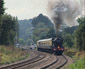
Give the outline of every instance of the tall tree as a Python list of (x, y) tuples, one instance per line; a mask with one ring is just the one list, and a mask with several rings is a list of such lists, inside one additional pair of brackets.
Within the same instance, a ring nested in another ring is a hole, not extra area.
[(79, 24), (83, 24), (84, 23), (85, 25), (85, 17), (80, 17), (82, 18), (78, 18), (78, 20), (77, 20)]
[(78, 19), (79, 24), (80, 24), (78, 28), (75, 33), (76, 41), (76, 45), (77, 47), (80, 51), (85, 50), (85, 17), (82, 17)]
[(5, 9), (4, 8), (4, 0), (0, 0), (0, 16), (3, 14)]
[(5, 11), (4, 6), (4, 0), (0, 0), (0, 44), (1, 42), (1, 33), (2, 27), (1, 29), (2, 24), (1, 19), (1, 15), (5, 14), (4, 13), (4, 9)]
[(1, 45), (5, 45), (14, 44), (15, 41), (17, 37), (16, 37), (18, 34), (17, 30), (18, 32), (18, 25), (16, 17), (12, 17), (11, 15), (6, 14), (2, 16), (2, 27), (0, 28), (2, 28), (1, 32), (1, 36), (0, 40), (1, 42), (0, 43)]

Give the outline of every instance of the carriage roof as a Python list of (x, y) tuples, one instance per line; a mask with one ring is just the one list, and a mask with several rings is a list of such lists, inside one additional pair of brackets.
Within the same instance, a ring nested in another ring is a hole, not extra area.
[(51, 38), (47, 39), (38, 40), (37, 42), (49, 41), (51, 41), (53, 39)]

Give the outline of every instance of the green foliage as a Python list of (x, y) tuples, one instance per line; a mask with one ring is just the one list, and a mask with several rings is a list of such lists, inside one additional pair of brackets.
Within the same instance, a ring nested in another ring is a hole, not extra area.
[(64, 31), (61, 32), (61, 36), (62, 36), (64, 41), (63, 44), (65, 47), (69, 47), (72, 48), (74, 46), (75, 42), (74, 36), (74, 32), (77, 28), (77, 26), (72, 26), (74, 27), (68, 27), (62, 30)]
[(56, 37), (55, 31), (53, 27), (51, 28), (47, 31), (46, 37), (48, 38), (52, 38)]
[(72, 48), (74, 43), (73, 40), (73, 36), (70, 34), (66, 34), (64, 35), (63, 36), (64, 42), (63, 42), (65, 47), (69, 47)]
[(76, 61), (74, 64), (69, 65), (69, 69), (85, 69), (85, 59), (83, 59), (81, 60)]
[(26, 45), (24, 44), (29, 45), (30, 45), (30, 43), (32, 40), (33, 27), (31, 23), (32, 21), (32, 19), (27, 20), (25, 19), (26, 20), (21, 20), (17, 21), (19, 22), (19, 37), (21, 40), (22, 38), (24, 42), (22, 44), (20, 40), (20, 43), (22, 45)]
[(3, 15), (1, 20), (2, 24), (1, 23), (1, 28), (0, 33), (1, 31), (0, 36), (0, 44), (3, 45), (7, 45), (12, 44), (13, 46), (14, 42), (18, 40), (18, 29), (19, 31), (18, 27), (17, 18), (16, 17), (12, 17), (11, 15), (6, 14), (4, 15)]
[(46, 38), (46, 34), (48, 30), (47, 28), (36, 28), (33, 33), (33, 38), (35, 42), (40, 39), (45, 39)]
[(5, 9), (4, 8), (4, 0), (0, 0), (0, 16), (3, 14)]
[(85, 17), (80, 17), (82, 18), (78, 18), (78, 20), (77, 20), (79, 24), (81, 24), (85, 23)]
[(32, 19), (28, 19), (30, 20), (21, 20), (17, 21), (19, 22), (19, 38), (23, 38), (25, 41), (29, 38), (32, 33), (32, 28), (33, 28), (31, 23), (32, 21)]
[[(42, 23), (47, 26), (48, 24), (49, 27), (53, 27), (53, 25), (49, 19), (49, 18), (43, 15), (44, 14), (39, 14), (39, 16), (38, 16), (34, 18), (33, 17), (32, 23), (33, 27), (37, 27), (37, 26), (40, 22), (44, 22)], [(42, 26), (43, 26), (43, 25), (42, 24)]]
[(28, 58), (29, 56), (29, 54), (27, 52), (20, 49), (16, 48), (12, 46), (13, 47), (9, 46), (10, 47), (4, 46), (0, 46), (0, 65), (11, 63), (17, 61)]
[(19, 37), (19, 42), (21, 45), (25, 45), (25, 43), (24, 39), (20, 38)]
[(33, 35), (33, 41), (35, 42), (41, 39), (52, 38), (51, 36), (54, 35), (53, 25), (49, 19), (47, 19), (49, 18), (41, 14), (37, 17), (36, 17), (32, 20), (32, 24), (34, 28)]
[(79, 18), (78, 20), (80, 25), (79, 26), (75, 33), (76, 40), (76, 44), (77, 48), (81, 51), (81, 50), (85, 50), (85, 17), (83, 18)]
[(64, 40), (64, 46), (69, 47), (73, 48), (72, 47), (74, 48), (75, 45), (76, 49), (79, 49), (80, 51), (85, 50), (85, 17), (81, 17), (80, 19), (79, 17), (77, 21), (79, 22), (79, 26), (68, 27), (64, 29), (62, 33), (61, 33)]
[[(1, 21), (1, 17), (4, 13), (4, 0), (0, 0), (0, 37), (1, 35), (1, 28), (2, 22)], [(1, 40), (1, 39), (0, 38), (0, 40)]]
[(77, 26), (74, 26), (70, 27), (64, 28), (63, 32), (66, 33), (71, 34), (75, 33), (74, 32), (77, 28)]
[(30, 45), (34, 44), (33, 37), (33, 35), (30, 39), (29, 37), (27, 41), (26, 40), (26, 45), (30, 46)]

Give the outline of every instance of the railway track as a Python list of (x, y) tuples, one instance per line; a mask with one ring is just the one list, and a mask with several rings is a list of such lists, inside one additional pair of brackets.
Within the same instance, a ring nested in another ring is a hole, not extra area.
[(40, 68), (41, 69), (59, 69), (64, 66), (67, 62), (68, 61), (66, 57), (63, 55), (61, 56), (56, 56), (57, 59), (52, 63), (49, 64), (45, 66)]
[(27, 65), (37, 62), (43, 59), (43, 57), (44, 59), (46, 55), (42, 53), (37, 52), (40, 53), (35, 57), (29, 60), (22, 61), (17, 63), (13, 63), (8, 65), (0, 66), (0, 69), (16, 69), (24, 66)]
[(57, 56), (53, 54), (51, 54), (40, 52), (37, 51), (36, 54), (37, 52), (37, 56), (29, 60), (22, 61), (17, 63), (15, 63), (8, 65), (0, 67), (0, 69), (58, 69), (65, 65), (66, 64), (68, 60), (67, 59), (64, 55), (60, 56)]
[(41, 69), (41, 67), (42, 67), (50, 63), (51, 63), (55, 62), (56, 56), (55, 56), (52, 54), (50, 54), (46, 53), (46, 57), (42, 60), (40, 61), (35, 64), (34, 63), (32, 67), (29, 66), (29, 69)]
[[(67, 59), (64, 55), (62, 56), (58, 56), (52, 54), (48, 55), (49, 57), (49, 58), (45, 60), (46, 59), (44, 59), (40, 61), (35, 64), (31, 65), (33, 66), (28, 66), (28, 69), (58, 69), (62, 67), (66, 64), (68, 60)], [(24, 69), (23, 67), (22, 69)], [(25, 67), (25, 69), (26, 69), (26, 68)]]

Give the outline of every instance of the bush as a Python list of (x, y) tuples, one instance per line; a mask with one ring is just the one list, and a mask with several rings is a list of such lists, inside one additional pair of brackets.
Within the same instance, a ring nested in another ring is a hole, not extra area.
[(84, 59), (76, 61), (74, 64), (69, 65), (69, 69), (85, 69), (85, 57)]

